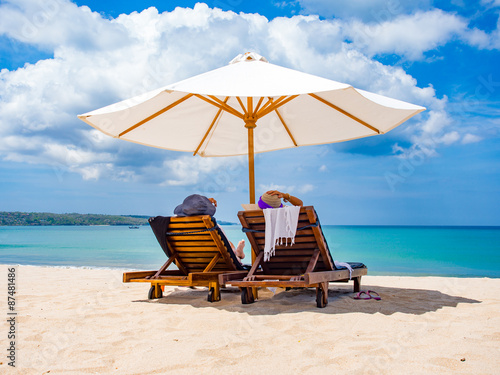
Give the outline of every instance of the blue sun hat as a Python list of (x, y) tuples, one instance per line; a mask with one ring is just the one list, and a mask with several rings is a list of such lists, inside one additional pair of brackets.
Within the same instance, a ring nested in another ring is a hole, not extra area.
[(210, 201), (207, 197), (198, 194), (194, 194), (185, 198), (182, 204), (178, 205), (174, 210), (174, 214), (178, 216), (185, 216), (208, 215), (212, 216), (216, 213), (216, 208)]

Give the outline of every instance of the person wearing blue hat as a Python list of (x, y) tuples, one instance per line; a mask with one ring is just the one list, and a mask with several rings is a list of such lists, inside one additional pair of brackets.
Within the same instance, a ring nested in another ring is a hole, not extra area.
[(178, 216), (187, 216), (204, 215), (208, 215), (213, 216), (215, 213), (217, 204), (214, 198), (208, 198), (204, 196), (197, 194), (192, 194), (184, 199), (183, 203), (177, 206), (174, 210), (174, 214)]
[[(177, 206), (174, 210), (174, 214), (178, 216), (186, 216), (207, 215), (214, 216), (215, 212), (216, 212), (217, 202), (214, 198), (208, 198), (204, 196), (197, 194), (192, 194), (184, 199), (183, 203)], [(229, 242), (234, 252), (241, 262), (245, 255), (243, 250), (245, 245), (245, 241), (241, 239), (236, 247), (230, 240)], [(224, 232), (222, 228), (220, 229)]]

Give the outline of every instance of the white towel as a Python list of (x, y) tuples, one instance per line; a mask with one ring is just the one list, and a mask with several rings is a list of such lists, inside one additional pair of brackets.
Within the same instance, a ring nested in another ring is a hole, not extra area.
[(334, 261), (335, 267), (340, 268), (340, 267), (344, 267), (348, 269), (349, 271), (349, 279), (351, 279), (352, 271), (353, 270), (351, 266), (348, 263), (344, 262)]
[(265, 227), (265, 236), (264, 261), (268, 261), (275, 252), (275, 245), (283, 245), (283, 238), (285, 241), (285, 245), (288, 245), (288, 240), (290, 240), (290, 246), (293, 245), (298, 223), (298, 219), (300, 210), (300, 206), (285, 206), (285, 207), (273, 209), (263, 209), (266, 226)]

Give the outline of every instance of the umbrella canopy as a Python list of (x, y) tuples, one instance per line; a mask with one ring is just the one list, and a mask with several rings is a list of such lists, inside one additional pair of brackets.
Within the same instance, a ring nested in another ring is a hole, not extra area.
[(77, 116), (95, 128), (113, 137), (149, 146), (179, 151), (186, 151), (205, 157), (249, 155), (250, 202), (255, 204), (254, 154), (293, 147), (339, 142), (386, 133), (426, 108), (354, 88), (349, 85), (271, 64), (263, 57), (255, 53), (246, 53), (236, 57), (226, 66), (152, 91), (136, 97)]

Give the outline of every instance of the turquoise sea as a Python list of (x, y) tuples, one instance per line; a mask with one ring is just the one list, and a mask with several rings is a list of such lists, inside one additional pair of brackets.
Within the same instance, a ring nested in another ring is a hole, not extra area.
[[(500, 277), (500, 227), (421, 227), (369, 226), (331, 226), (323, 225), (323, 229), (334, 259), (341, 261), (357, 261), (365, 263), (371, 275), (411, 275), (422, 276), (426, 275), (472, 277)], [(137, 229), (130, 229), (126, 226), (48, 226), (44, 227), (0, 227), (0, 264), (10, 264), (77, 267), (139, 269), (157, 269), (165, 262), (166, 258), (149, 226), (144, 226)], [(224, 229), (231, 242), (236, 243), (245, 237), (238, 225), (224, 225)], [(250, 259), (250, 249), (247, 241), (245, 261)]]

